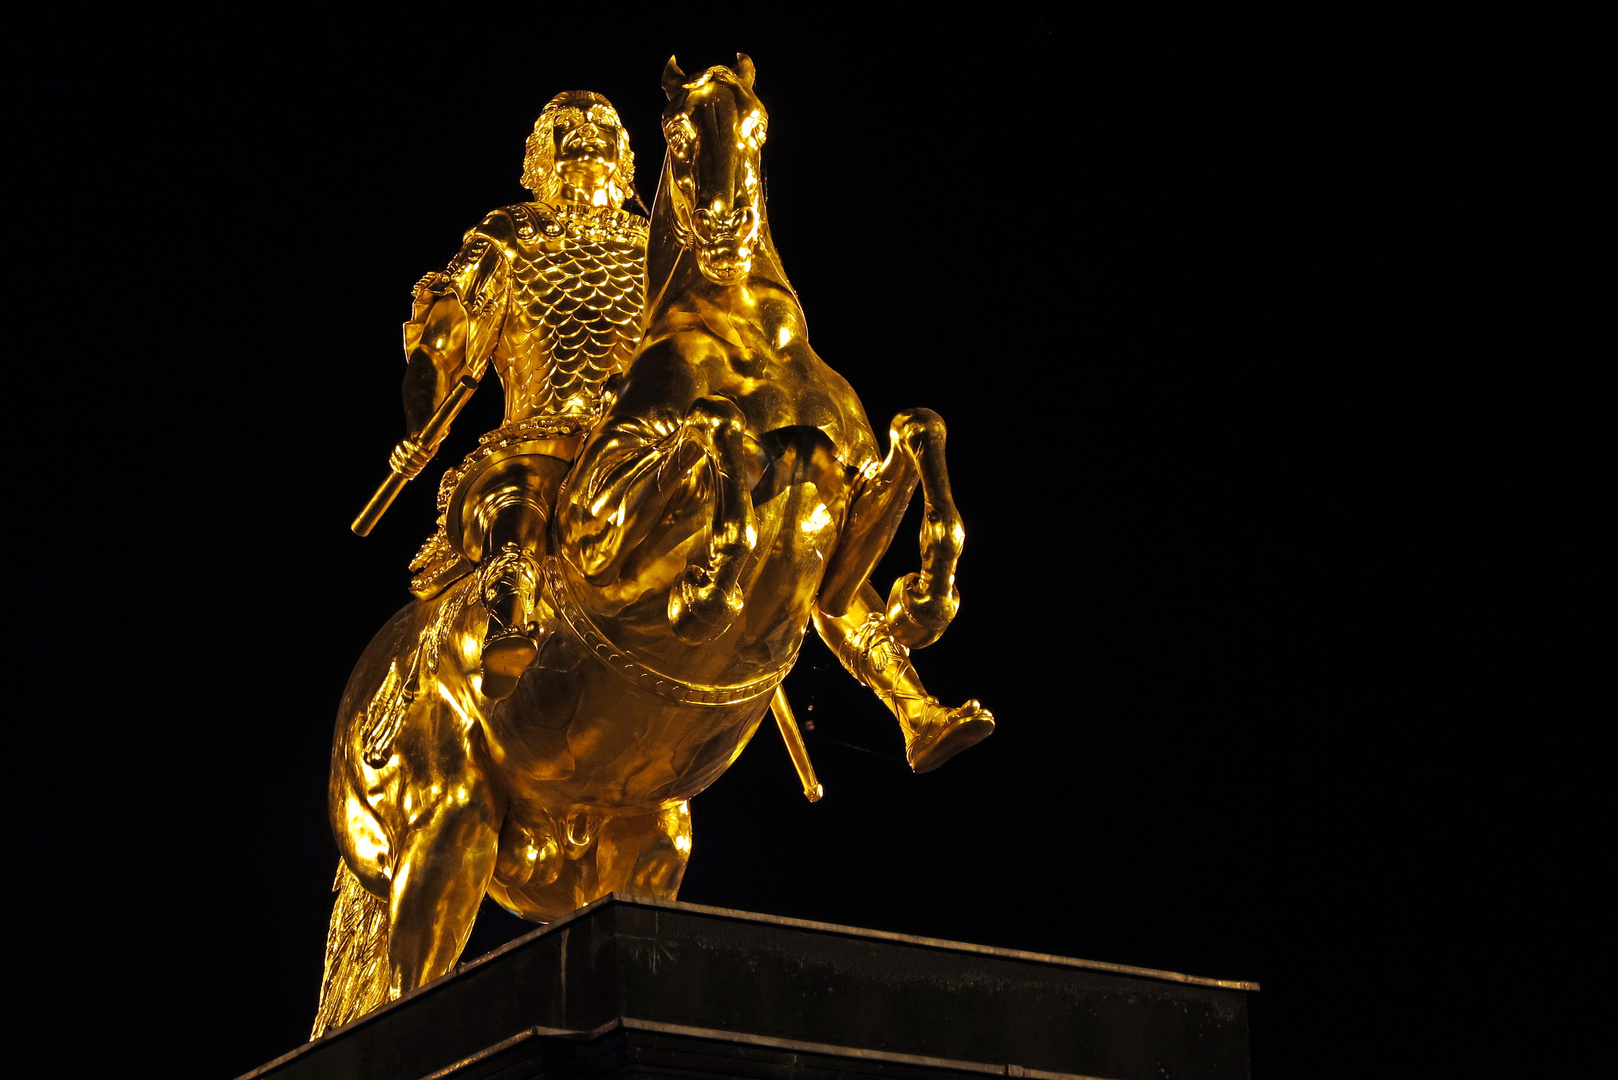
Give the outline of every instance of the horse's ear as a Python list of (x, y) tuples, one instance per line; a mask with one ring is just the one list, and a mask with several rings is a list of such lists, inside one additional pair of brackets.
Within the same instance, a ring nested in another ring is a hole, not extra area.
[(662, 75), (662, 86), (666, 96), (671, 99), (683, 88), (686, 77), (677, 64), (675, 56), (671, 55), (665, 66)]
[(752, 91), (755, 77), (755, 68), (753, 63), (747, 55), (738, 53), (736, 73), (742, 85), (750, 91)]

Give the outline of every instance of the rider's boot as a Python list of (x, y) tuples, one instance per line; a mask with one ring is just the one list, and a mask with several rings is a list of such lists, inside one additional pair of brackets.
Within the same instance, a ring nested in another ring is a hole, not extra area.
[(938, 768), (954, 755), (987, 737), (995, 729), (993, 715), (974, 698), (952, 710), (927, 692), (909, 658), (909, 649), (895, 639), (880, 607), (880, 600), (867, 585), (844, 616), (834, 619), (815, 612), (817, 628), (847, 670), (874, 691), (895, 716), (905, 739), (907, 760), (915, 772), (922, 773)]
[(489, 619), (482, 651), (482, 692), (488, 698), (498, 700), (510, 696), (522, 675), (534, 662), (538, 649), (537, 633), (532, 618), (539, 581), (539, 564), (535, 556), (516, 543), (505, 543), (497, 553), (486, 559), (480, 571), (479, 591)]

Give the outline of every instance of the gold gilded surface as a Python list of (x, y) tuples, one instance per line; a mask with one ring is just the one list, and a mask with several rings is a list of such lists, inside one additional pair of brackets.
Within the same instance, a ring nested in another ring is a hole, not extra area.
[[(522, 174), (535, 199), (488, 214), (447, 266), (418, 282), (405, 332), (407, 437), (390, 457), (390, 479), (356, 524), (376, 522), (378, 498), (421, 472), (465, 397), (491, 366), (505, 391), (505, 421), (440, 482), (438, 527), (411, 565), (413, 599), (371, 641), (343, 692), (333, 748), (328, 805), (342, 854), (316, 1036), (445, 973), (459, 957), (484, 894), (525, 918), (548, 922), (610, 892), (673, 900), (693, 848), (690, 802), (738, 757), (771, 707), (810, 800), (822, 794), (781, 684), (811, 623), (850, 673), (875, 692), (899, 722), (912, 768), (924, 773), (992, 732), (993, 717), (975, 701), (950, 709), (925, 692), (909, 656), (941, 635), (959, 607), (954, 573), (965, 535), (948, 486), (942, 420), (923, 408), (893, 418), (884, 455), (853, 389), (810, 348), (803, 313), (768, 230), (760, 155), (769, 127), (749, 59), (686, 76), (671, 59), (663, 72), (665, 156), (649, 221), (623, 208), (634, 192), (629, 138), (606, 99), (582, 91), (557, 95), (538, 117)], [(869, 581), (918, 485), (926, 504), (919, 572), (899, 579), (884, 600)]]

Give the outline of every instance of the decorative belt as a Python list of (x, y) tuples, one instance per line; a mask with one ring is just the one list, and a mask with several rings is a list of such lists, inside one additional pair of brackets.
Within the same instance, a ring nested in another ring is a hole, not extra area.
[(558, 609), (579, 640), (607, 667), (638, 688), (679, 703), (697, 705), (728, 705), (752, 699), (771, 692), (782, 680), (795, 662), (796, 652), (777, 670), (763, 677), (736, 686), (714, 687), (691, 684), (651, 670), (628, 656), (605, 636), (573, 599), (569, 584), (560, 569), (557, 557), (553, 555), (545, 558), (544, 570)]
[(479, 440), (480, 446), (495, 444), (506, 444), (536, 437), (564, 437), (588, 431), (600, 420), (602, 412), (598, 409), (586, 414), (541, 414), (503, 425), (481, 436)]
[(437, 507), (441, 516), (447, 511), (455, 491), (463, 479), (478, 466), (508, 448), (524, 442), (554, 442), (540, 450), (570, 461), (582, 446), (583, 437), (600, 418), (599, 412), (591, 415), (547, 414), (530, 417), (499, 428), (480, 436), (478, 446), (457, 466), (445, 472), (440, 481), (437, 497)]

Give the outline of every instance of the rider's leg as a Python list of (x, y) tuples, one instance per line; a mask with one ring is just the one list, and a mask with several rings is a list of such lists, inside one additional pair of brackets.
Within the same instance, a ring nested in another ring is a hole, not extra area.
[(507, 459), (479, 476), (459, 517), (467, 556), (477, 562), (479, 598), (489, 617), (482, 652), (482, 693), (491, 699), (502, 699), (514, 692), (517, 682), (536, 657), (538, 648), (533, 608), (541, 587), (540, 570), (556, 490), (568, 466), (568, 461), (545, 454), (525, 454)]
[(480, 579), (481, 597), (489, 618), (483, 649), (483, 694), (494, 699), (503, 699), (513, 693), (518, 680), (538, 655), (533, 622), (534, 603), (540, 587), (540, 561), (545, 551), (546, 515), (537, 505), (525, 500), (512, 502), (493, 515), (485, 540), (485, 556)]
[(909, 649), (895, 639), (884, 615), (884, 603), (868, 583), (861, 586), (844, 615), (832, 618), (816, 610), (814, 616), (818, 632), (846, 669), (859, 681), (873, 690), (895, 715), (905, 739), (907, 759), (917, 773), (926, 772), (938, 767), (955, 754), (987, 737), (995, 729), (992, 714), (974, 699), (950, 710), (927, 692), (909, 658)]
[(400, 840), (390, 891), (389, 943), (390, 995), (395, 998), (445, 973), (458, 959), (475, 920), (477, 910), (495, 868), (502, 806), (479, 768), (470, 759), (448, 776), (432, 770), (441, 782), (418, 790), (417, 794), (433, 800)]

